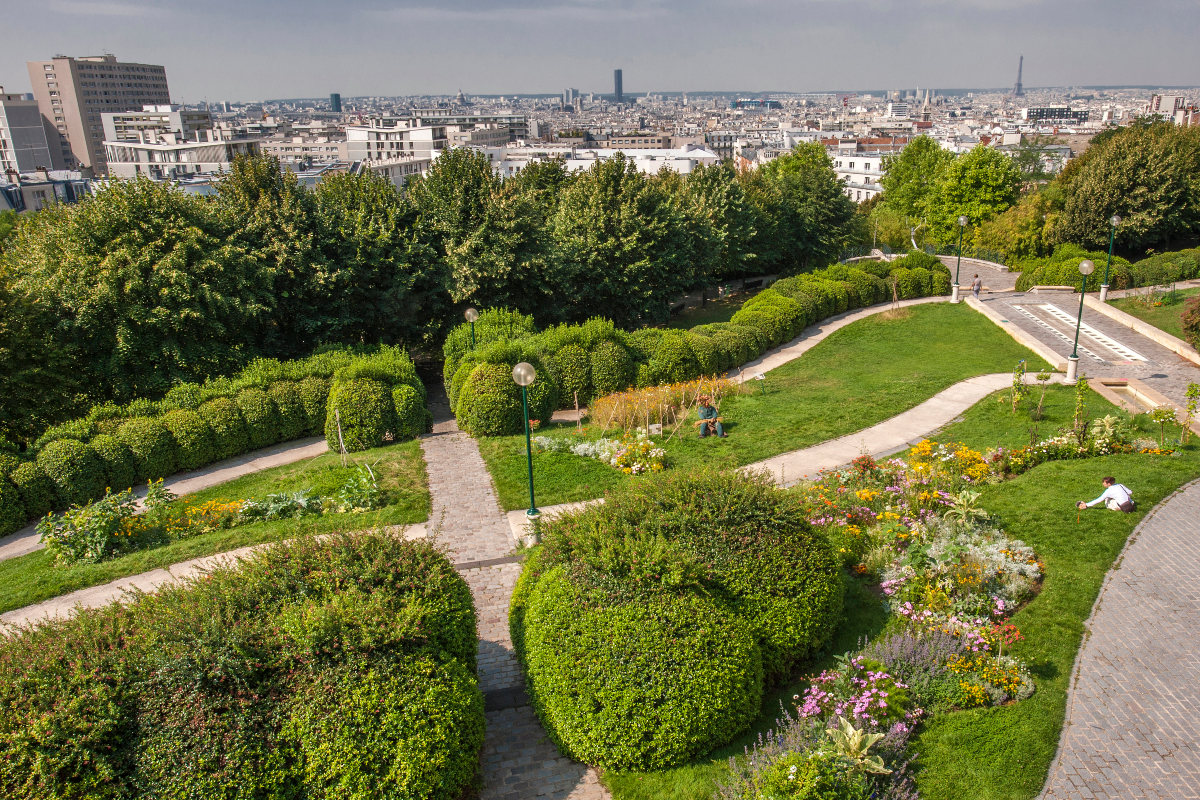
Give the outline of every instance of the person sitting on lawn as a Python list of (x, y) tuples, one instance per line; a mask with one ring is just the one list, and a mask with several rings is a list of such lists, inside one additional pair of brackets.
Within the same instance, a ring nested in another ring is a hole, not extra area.
[(1077, 506), (1081, 510), (1103, 502), (1109, 510), (1131, 512), (1136, 508), (1133, 500), (1131, 491), (1125, 485), (1116, 483), (1114, 477), (1109, 476), (1102, 479), (1105, 490), (1099, 497), (1089, 502), (1078, 501)]
[(712, 434), (722, 439), (726, 437), (722, 424), (722, 418), (718, 416), (716, 409), (711, 406), (709, 396), (702, 394), (699, 398), (699, 407), (698, 411), (700, 419), (695, 424), (700, 426), (699, 435), (702, 439)]

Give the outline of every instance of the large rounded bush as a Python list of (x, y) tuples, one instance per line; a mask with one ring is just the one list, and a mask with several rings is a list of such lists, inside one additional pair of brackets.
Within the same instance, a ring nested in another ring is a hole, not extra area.
[(914, 274), (914, 270), (901, 267), (893, 270), (891, 275), (898, 298), (902, 300), (922, 297), (922, 288), (919, 276)]
[(261, 389), (249, 388), (238, 393), (235, 400), (247, 427), (249, 434), (251, 450), (266, 447), (280, 441), (281, 423), (278, 409), (269, 395)]
[(58, 504), (54, 484), (35, 462), (24, 462), (12, 472), (10, 479), (17, 489), (26, 513), (30, 518), (39, 518), (54, 510)]
[(158, 418), (171, 434), (178, 446), (179, 468), (185, 470), (199, 469), (218, 460), (218, 453), (216, 437), (212, 429), (196, 411), (177, 409)]
[(590, 371), (594, 392), (597, 397), (624, 390), (630, 386), (633, 380), (633, 363), (627, 349), (616, 342), (602, 341), (593, 348), (590, 354)]
[(417, 437), (429, 428), (427, 417), (428, 413), (423, 399), (415, 389), (405, 383), (392, 389), (392, 398), (395, 411), (395, 435), (397, 439)]
[(22, 528), (30, 515), (22, 501), (20, 491), (9, 479), (0, 476), (0, 536), (8, 535)]
[(771, 346), (776, 346), (792, 339), (803, 330), (805, 319), (803, 312), (797, 302), (771, 289), (767, 289), (747, 301), (731, 319), (732, 324), (743, 325), (760, 329), (768, 339)]
[(459, 427), (473, 436), (496, 436), (516, 434), (523, 431), (522, 404), (520, 389), (512, 380), (511, 367), (494, 364), (479, 364), (472, 369), (461, 389), (456, 410)]
[(336, 381), (330, 393), (325, 429), (326, 439), (331, 450), (340, 453), (339, 424), (341, 432), (341, 441), (348, 452), (356, 452), (381, 446), (389, 433), (393, 433), (395, 428), (395, 411), (390, 387), (377, 380), (361, 378), (344, 381)]
[(692, 380), (700, 375), (700, 365), (688, 342), (688, 338), (680, 331), (671, 330), (663, 332), (649, 364), (653, 382), (657, 384), (674, 383)]
[(560, 387), (563, 393), (563, 399), (568, 406), (573, 406), (576, 398), (582, 407), (592, 400), (592, 382), (589, 355), (581, 346), (570, 344), (563, 347), (552, 357), (558, 373)]
[(238, 406), (231, 398), (217, 398), (201, 405), (198, 412), (213, 431), (216, 438), (218, 457), (222, 459), (239, 455), (251, 449), (249, 430)]
[(303, 404), (306, 417), (305, 434), (311, 436), (320, 435), (323, 431), (326, 415), (327, 402), (332, 383), (329, 379), (314, 376), (305, 378), (298, 383), (298, 390)]
[(729, 368), (723, 365), (724, 358), (720, 347), (712, 340), (711, 336), (696, 332), (693, 328), (686, 333), (686, 341), (698, 364), (701, 375), (715, 375)]
[(277, 408), (279, 416), (279, 441), (290, 441), (304, 435), (308, 427), (308, 419), (304, 403), (297, 384), (292, 381), (280, 381), (270, 385), (267, 392)]
[(50, 443), (38, 453), (37, 464), (54, 485), (57, 497), (62, 505), (82, 505), (103, 496), (106, 486), (103, 466), (92, 450), (81, 442), (71, 439), (64, 439)]
[(103, 465), (106, 486), (116, 492), (132, 488), (138, 481), (138, 471), (136, 458), (129, 446), (114, 435), (102, 434), (92, 439), (89, 445)]
[(143, 417), (129, 420), (118, 429), (117, 438), (128, 445), (134, 456), (139, 480), (157, 480), (175, 473), (179, 468), (179, 450), (175, 440), (165, 425), (157, 419)]

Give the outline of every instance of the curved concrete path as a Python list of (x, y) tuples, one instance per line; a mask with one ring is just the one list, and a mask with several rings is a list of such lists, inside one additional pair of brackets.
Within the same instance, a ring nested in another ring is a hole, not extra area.
[[(164, 480), (164, 487), (180, 496), (218, 485), (251, 473), (316, 457), (328, 451), (326, 439), (322, 436), (304, 438), (258, 450), (218, 462), (198, 470), (176, 474)], [(0, 561), (18, 557), (44, 548), (38, 537), (35, 523), (0, 539)], [(144, 496), (147, 489), (143, 486), (133, 492), (139, 497)]]
[(1075, 664), (1062, 736), (1042, 797), (1046, 800), (1081, 800), (1085, 798), (1200, 798), (1200, 623), (1200, 543), (1197, 538), (1200, 509), (1200, 481), (1194, 481), (1164, 500), (1137, 526), (1105, 580), (1087, 623), (1085, 637)]

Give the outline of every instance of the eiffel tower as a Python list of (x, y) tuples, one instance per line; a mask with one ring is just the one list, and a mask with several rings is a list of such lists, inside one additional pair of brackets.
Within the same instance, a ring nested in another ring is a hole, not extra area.
[(1024, 94), (1022, 82), (1023, 60), (1023, 54), (1022, 54), (1019, 61), (1018, 74), (1017, 79), (1013, 93), (1013, 97), (1023, 97)]

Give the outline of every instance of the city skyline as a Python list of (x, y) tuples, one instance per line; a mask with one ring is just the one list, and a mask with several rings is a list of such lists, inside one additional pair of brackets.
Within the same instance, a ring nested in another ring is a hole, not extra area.
[(1151, 0), (1137, 5), (1047, 0), (880, 2), (755, 2), (731, 20), (729, 6), (670, 2), (586, 2), (582, 0), (407, 2), (355, 0), (338, 6), (334, 17), (312, 1), (234, 3), (216, 0), (199, 11), (177, 0), (155, 3), (54, 0), (44, 4), (19, 0), (5, 13), (10, 33), (0, 61), (0, 83), (7, 91), (30, 92), (24, 63), (61, 54), (79, 56), (113, 53), (122, 59), (165, 64), (172, 73), (172, 100), (186, 103), (341, 96), (468, 95), (552, 94), (569, 84), (584, 93), (611, 94), (614, 69), (623, 69), (626, 97), (653, 92), (767, 92), (853, 91), (853, 87), (1012, 87), (1022, 52), (1026, 88), (1076, 86), (1183, 86), (1196, 82), (1194, 41), (1200, 21), (1193, 4), (1182, 0)]

